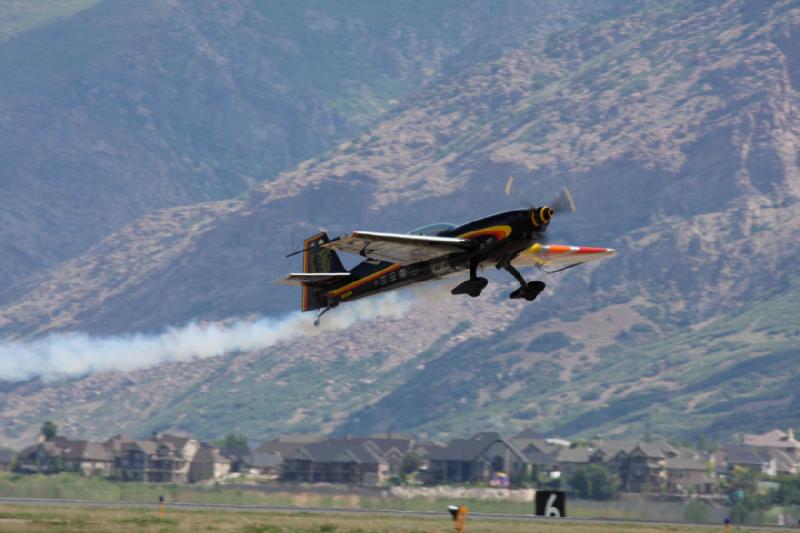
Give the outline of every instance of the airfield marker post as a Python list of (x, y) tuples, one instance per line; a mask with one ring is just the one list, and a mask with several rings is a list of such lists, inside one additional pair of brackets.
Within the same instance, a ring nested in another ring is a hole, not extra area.
[(456, 533), (462, 533), (464, 529), (466, 521), (467, 516), (469, 512), (469, 508), (466, 506), (459, 506), (449, 505), (448, 510), (452, 516), (454, 521), (454, 525)]
[(163, 495), (159, 495), (159, 515), (162, 520), (165, 516), (165, 499)]
[(723, 529), (724, 533), (729, 533), (730, 531), (730, 526), (731, 522), (730, 518), (725, 518), (724, 521)]

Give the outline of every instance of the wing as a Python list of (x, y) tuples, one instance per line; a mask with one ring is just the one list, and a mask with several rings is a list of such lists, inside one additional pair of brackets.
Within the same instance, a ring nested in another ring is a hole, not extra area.
[(287, 285), (302, 286), (318, 284), (333, 281), (342, 280), (350, 276), (350, 273), (346, 272), (336, 272), (334, 273), (290, 273), (287, 277), (276, 280), (275, 283)]
[(537, 243), (519, 254), (511, 263), (516, 267), (540, 267), (552, 265), (557, 267), (572, 266), (609, 257), (615, 253), (614, 249), (607, 248), (574, 246), (553, 244), (547, 245)]
[(402, 264), (409, 264), (429, 260), (455, 252), (462, 252), (474, 245), (473, 241), (458, 238), (356, 231), (349, 235), (337, 238), (321, 246), (363, 256), (372, 259)]

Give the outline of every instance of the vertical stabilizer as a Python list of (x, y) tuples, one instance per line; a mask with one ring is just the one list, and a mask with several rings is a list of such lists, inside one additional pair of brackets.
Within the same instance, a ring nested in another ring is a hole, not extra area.
[[(335, 251), (327, 248), (322, 248), (321, 245), (330, 241), (326, 233), (322, 232), (309, 238), (304, 241), (303, 269), (304, 273), (316, 273), (347, 272)], [(302, 311), (308, 311), (325, 307), (327, 302), (324, 289), (310, 284), (305, 284), (302, 288)]]

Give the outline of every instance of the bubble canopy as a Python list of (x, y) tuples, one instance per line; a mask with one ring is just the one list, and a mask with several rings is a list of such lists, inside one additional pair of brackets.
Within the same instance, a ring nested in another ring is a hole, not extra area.
[(435, 223), (420, 227), (409, 232), (409, 234), (414, 235), (436, 236), (443, 232), (453, 229), (457, 227), (455, 224), (447, 223)]

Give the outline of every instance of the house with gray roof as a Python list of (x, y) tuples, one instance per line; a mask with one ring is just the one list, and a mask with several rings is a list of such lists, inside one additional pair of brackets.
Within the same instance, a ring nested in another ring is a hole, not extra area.
[(555, 456), (555, 464), (563, 479), (568, 481), (577, 469), (589, 465), (592, 461), (592, 455), (594, 451), (590, 448), (583, 446), (577, 446), (575, 447), (559, 449)]
[(789, 428), (786, 432), (776, 429), (760, 435), (749, 434), (744, 436), (743, 443), (748, 446), (769, 449), (778, 449), (788, 456), (796, 462), (800, 461), (800, 441), (796, 440), (793, 429)]
[[(253, 454), (260, 454), (261, 459), (266, 459), (268, 454), (274, 459), (278, 461), (277, 467), (270, 465), (269, 469), (280, 475), (284, 460), (291, 455), (297, 450), (305, 445), (324, 441), (327, 437), (321, 434), (315, 433), (311, 434), (290, 434), (282, 435), (262, 443), (254, 449)], [(256, 466), (257, 470), (262, 468)]]
[(428, 483), (478, 483), (487, 482), (497, 474), (502, 473), (508, 475), (512, 482), (522, 476), (530, 473), (530, 463), (526, 456), (509, 440), (505, 439), (495, 432), (481, 432), (468, 439), (453, 439), (446, 447), (430, 449), (428, 476)]
[(406, 436), (399, 434), (377, 434), (366, 437), (348, 437), (345, 439), (354, 444), (362, 444), (370, 447), (382, 457), (388, 465), (388, 476), (390, 477), (398, 475), (403, 458), (414, 450), (415, 446), (415, 441), (410, 436)]
[(282, 457), (276, 452), (262, 452), (254, 450), (250, 456), (249, 462), (250, 472), (273, 478), (278, 478), (280, 474), (283, 461)]
[(674, 455), (670, 450), (666, 453), (662, 450), (663, 446), (656, 443), (639, 442), (628, 454), (621, 450), (614, 461), (618, 468), (623, 490), (635, 492), (646, 491), (658, 491), (667, 485), (667, 453)]
[(48, 474), (66, 471), (80, 472), (86, 475), (105, 473), (111, 469), (112, 458), (108, 451), (102, 444), (83, 440), (74, 440), (61, 436), (57, 436), (50, 440), (43, 440), (25, 448), (19, 454), (17, 460), (17, 470), (24, 473), (44, 473)]
[(377, 485), (389, 477), (389, 464), (375, 444), (358, 439), (335, 438), (303, 445), (284, 458), (281, 476), (282, 481), (315, 483), (319, 482), (342, 483), (353, 485)]
[(709, 470), (709, 464), (701, 460), (689, 458), (675, 457), (666, 459), (667, 485), (667, 490), (672, 493), (685, 493), (692, 491), (698, 494), (711, 494), (713, 491), (713, 478)]
[(764, 450), (759, 448), (741, 444), (729, 444), (721, 447), (715, 455), (718, 459), (717, 462), (724, 465), (723, 472), (730, 472), (737, 468), (750, 470), (754, 472), (761, 473), (774, 477), (777, 473), (777, 462), (769, 453)]
[(104, 444), (107, 449), (113, 450), (113, 456), (112, 477), (125, 481), (136, 481), (170, 483), (186, 483), (190, 481), (189, 470), (200, 445), (197, 440), (189, 437), (155, 433), (150, 439), (132, 439), (122, 435), (118, 435), (107, 440)]
[(210, 480), (217, 480), (228, 474), (231, 470), (232, 461), (221, 453), (219, 449), (207, 443), (201, 443), (190, 464), (188, 475), (188, 482), (195, 483)]

